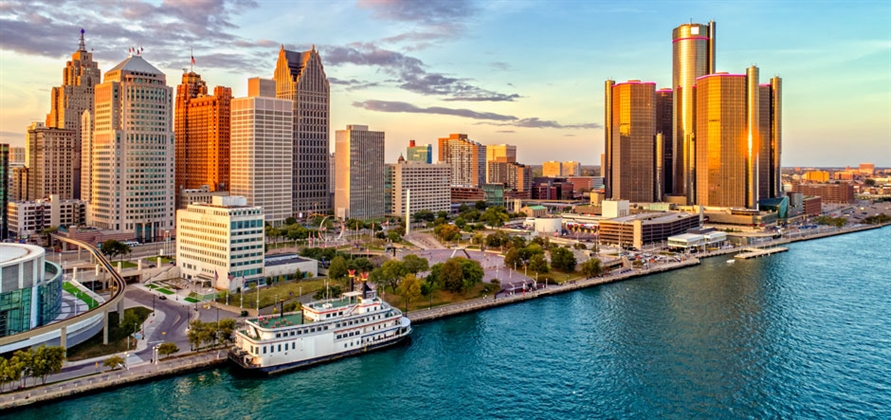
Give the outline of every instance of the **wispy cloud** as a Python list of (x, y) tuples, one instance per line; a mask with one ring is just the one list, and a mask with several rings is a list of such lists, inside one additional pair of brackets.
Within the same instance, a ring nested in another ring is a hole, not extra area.
[(516, 131), (514, 130), (498, 130), (497, 133), (516, 133)]
[(356, 43), (345, 46), (329, 46), (322, 52), (324, 61), (330, 66), (349, 64), (360, 66), (375, 67), (396, 78), (398, 87), (408, 91), (424, 95), (447, 96), (446, 101), (489, 101), (493, 102), (508, 101), (513, 101), (520, 98), (519, 93), (508, 94), (488, 90), (472, 84), (468, 79), (453, 77), (440, 73), (430, 72), (425, 69), (425, 65), (420, 59), (403, 54), (399, 52), (381, 48), (372, 43)]
[[(582, 129), (601, 128), (599, 124), (592, 123), (578, 124), (562, 124), (555, 121), (543, 120), (536, 117), (522, 119), (515, 116), (486, 112), (481, 112), (468, 109), (458, 109), (442, 107), (420, 107), (405, 102), (374, 100), (368, 100), (361, 102), (352, 102), (354, 107), (380, 112), (397, 113), (416, 113), (446, 115), (482, 120), (479, 124), (502, 126), (510, 126), (522, 128)], [(505, 130), (499, 132), (513, 132), (513, 130)]]
[(407, 50), (411, 51), (431, 47), (439, 41), (453, 38), (465, 32), (466, 27), (472, 19), (480, 10), (471, 0), (428, 0), (424, 1), (408, 0), (359, 0), (358, 5), (363, 8), (372, 10), (374, 17), (381, 20), (386, 20), (407, 26), (407, 32), (380, 40), (384, 43), (394, 43), (404, 45)]

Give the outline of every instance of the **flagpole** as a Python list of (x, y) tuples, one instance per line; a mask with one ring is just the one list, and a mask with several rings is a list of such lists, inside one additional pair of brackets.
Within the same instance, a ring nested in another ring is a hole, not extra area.
[(190, 59), (191, 57), (190, 64), (190, 72), (193, 72), (193, 67), (195, 62), (194, 58), (193, 51), (192, 47), (190, 47)]

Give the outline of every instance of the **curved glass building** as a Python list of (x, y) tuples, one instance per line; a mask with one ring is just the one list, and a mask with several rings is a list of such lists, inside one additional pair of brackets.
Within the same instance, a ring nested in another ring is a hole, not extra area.
[(0, 246), (0, 337), (16, 334), (50, 323), (59, 316), (61, 306), (63, 277), (61, 266), (45, 260), (45, 252), (43, 248), (31, 245), (3, 243)]

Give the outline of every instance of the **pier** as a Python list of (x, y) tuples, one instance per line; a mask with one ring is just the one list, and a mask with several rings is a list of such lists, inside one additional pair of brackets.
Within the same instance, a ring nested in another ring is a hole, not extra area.
[(773, 248), (744, 248), (739, 254), (735, 255), (735, 258), (740, 259), (747, 259), (771, 255), (772, 254), (784, 252), (788, 251), (788, 248), (782, 247), (775, 247)]

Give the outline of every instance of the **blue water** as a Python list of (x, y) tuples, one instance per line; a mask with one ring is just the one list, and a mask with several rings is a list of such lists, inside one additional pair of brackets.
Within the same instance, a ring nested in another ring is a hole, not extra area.
[(644, 418), (891, 418), (891, 228), (887, 228), (791, 245), (788, 253), (726, 265), (726, 257), (710, 258), (697, 267), (566, 294), (416, 326), (411, 344), (263, 380), (235, 378), (225, 369), (211, 370), (15, 412), (15, 419), (179, 419), (362, 418), (366, 419), (515, 418), (529, 419)]

